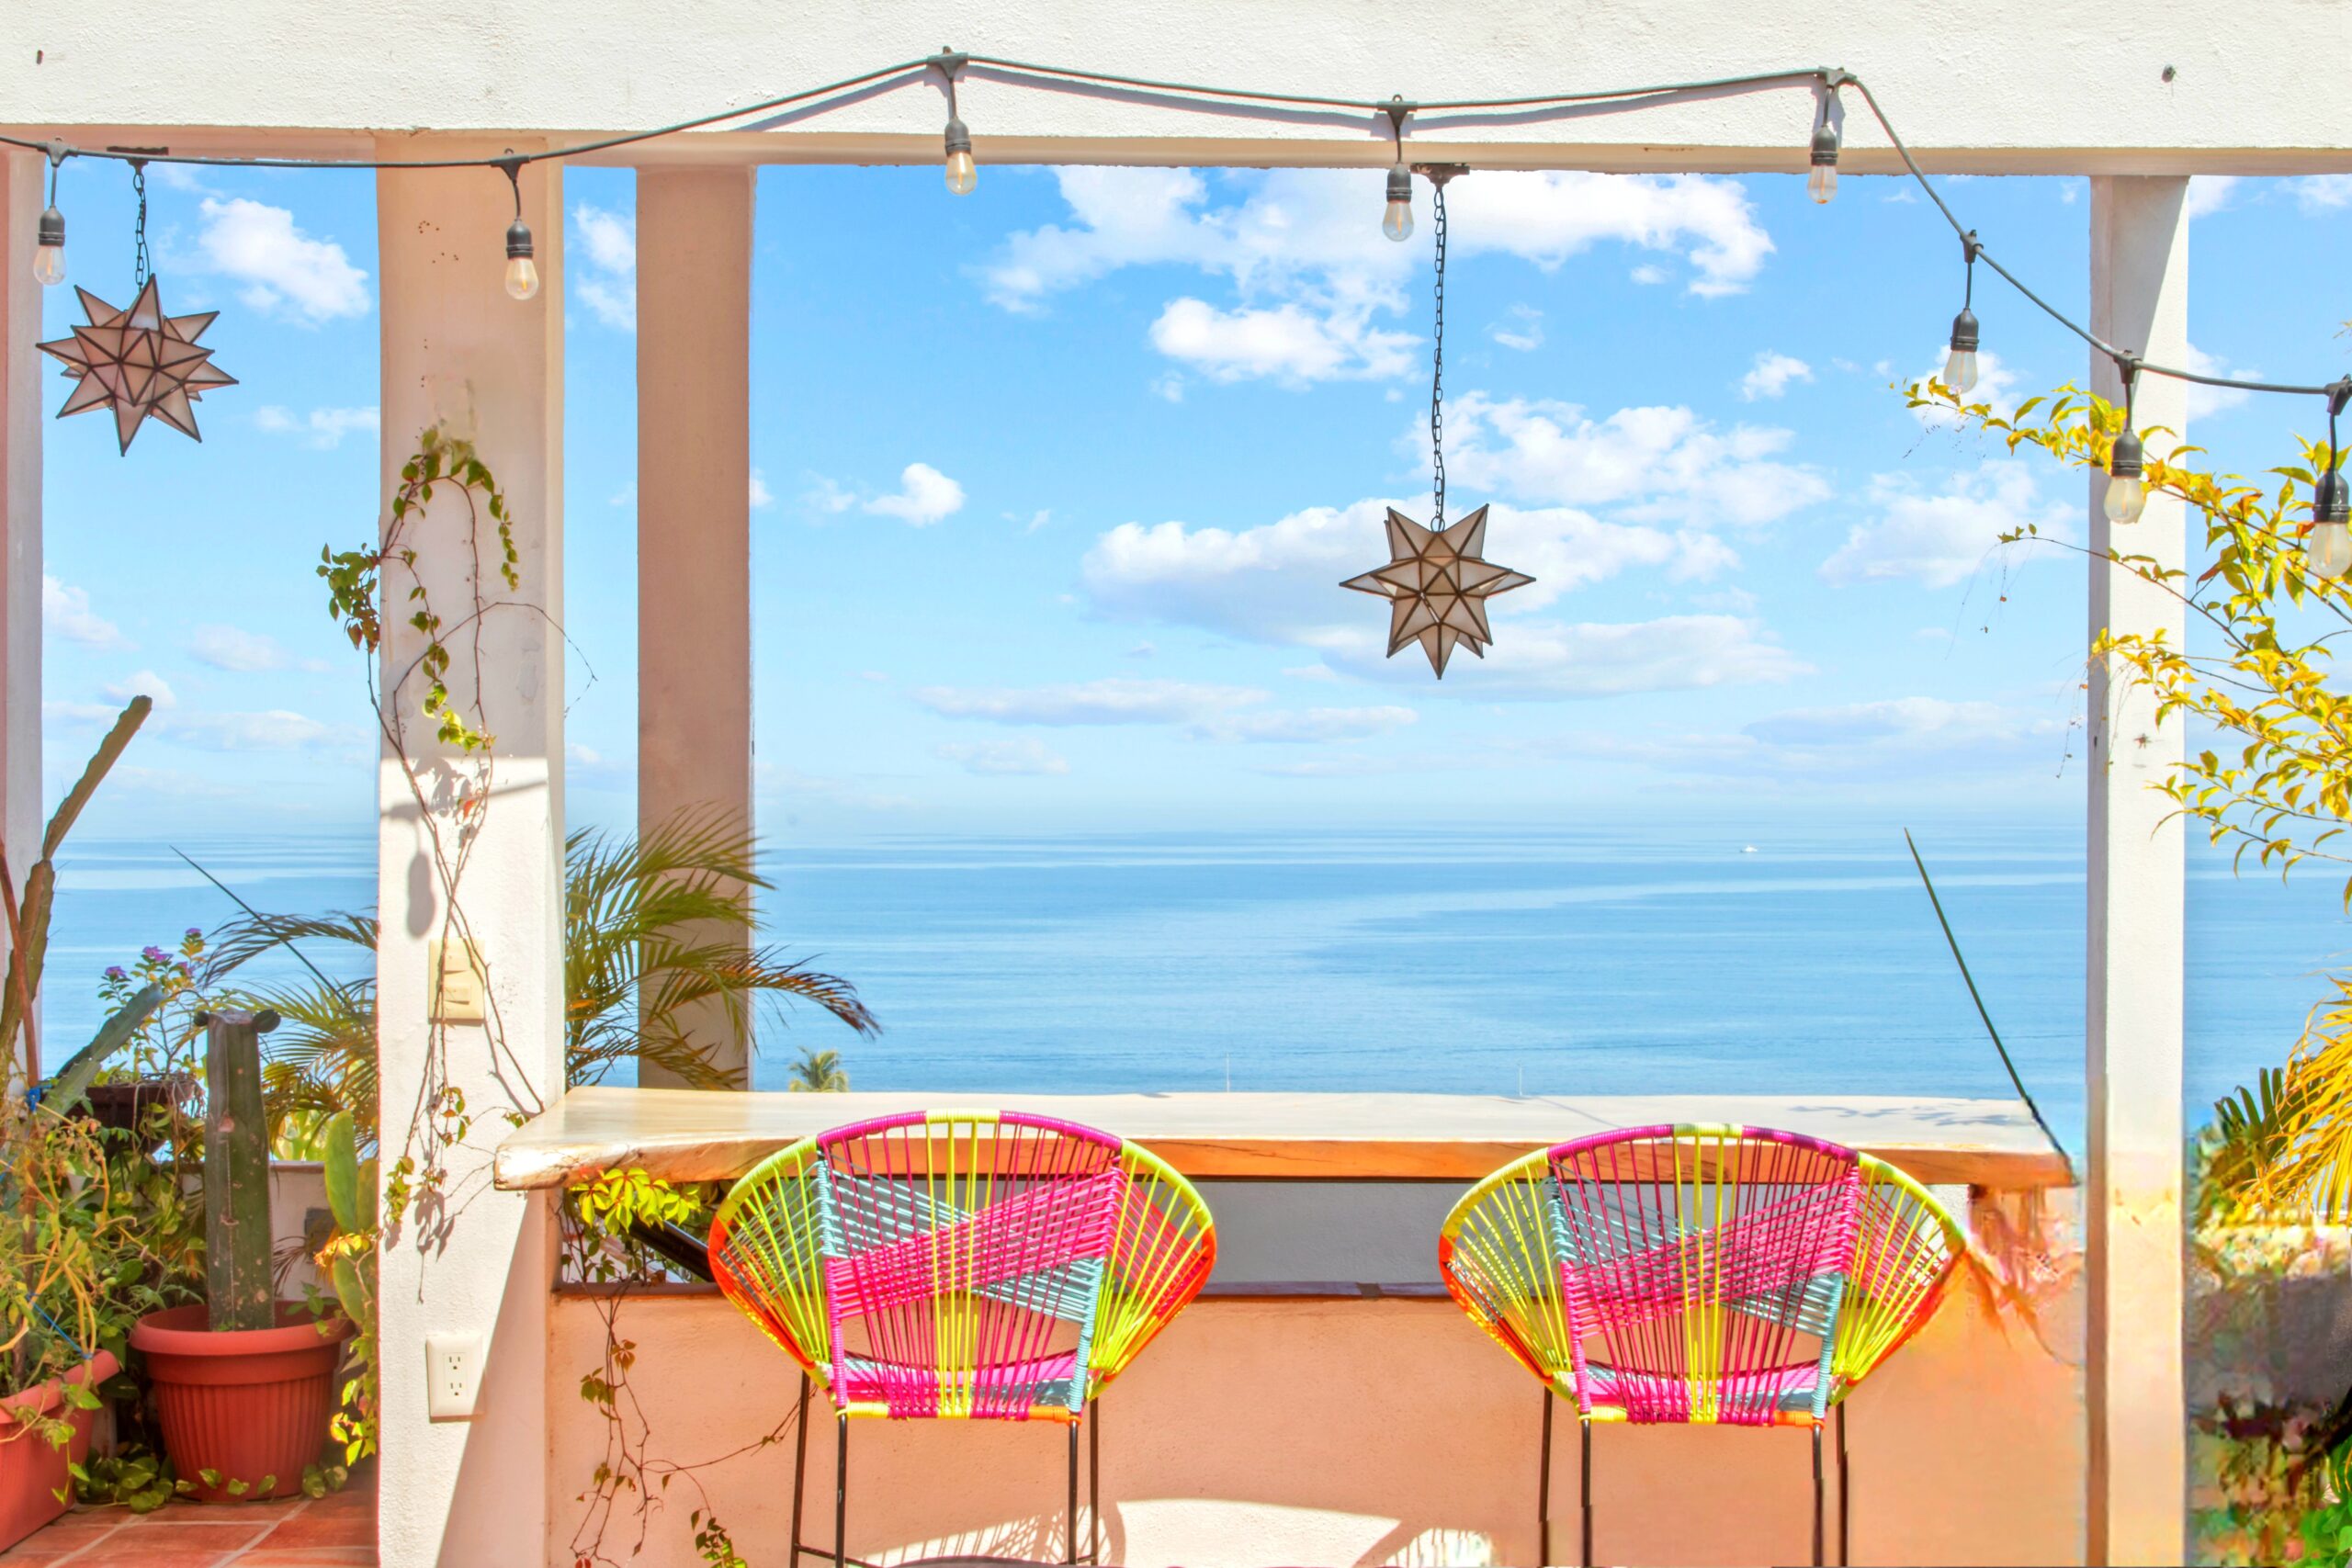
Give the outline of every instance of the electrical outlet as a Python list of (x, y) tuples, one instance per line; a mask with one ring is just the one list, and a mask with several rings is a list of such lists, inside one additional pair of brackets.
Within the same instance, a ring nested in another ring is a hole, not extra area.
[(435, 977), (432, 1013), (436, 1020), (449, 1023), (482, 1023), (486, 1021), (485, 977), (479, 956), (469, 942), (454, 939), (436, 939), (430, 943), (429, 958)]
[(434, 1420), (462, 1420), (473, 1418), (485, 1353), (484, 1337), (478, 1333), (427, 1334), (424, 1340), (428, 1378), (428, 1418)]

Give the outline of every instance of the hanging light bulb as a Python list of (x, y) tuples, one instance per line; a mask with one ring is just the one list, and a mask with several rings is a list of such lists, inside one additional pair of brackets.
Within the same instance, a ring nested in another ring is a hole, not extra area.
[(1411, 203), (1411, 172), (1401, 159), (1392, 166), (1387, 175), (1386, 204), (1381, 231), (1392, 242), (1404, 242), (1414, 232), (1414, 220)]
[(65, 225), (63, 217), (56, 203), (57, 173), (65, 155), (62, 144), (52, 142), (46, 151), (51, 166), (49, 204), (40, 216), (37, 228), (37, 246), (33, 266), (33, 276), (40, 284), (48, 287), (62, 283), (66, 275), (64, 249)]
[(507, 265), (504, 276), (505, 291), (516, 300), (527, 300), (537, 294), (541, 280), (534, 260), (534, 242), (530, 228), (518, 216), (511, 224), (506, 234)]
[(2145, 508), (2146, 491), (2143, 477), (2143, 448), (2138, 437), (2128, 426), (2115, 439), (2108, 469), (2109, 479), (2103, 502), (2104, 514), (2113, 523), (2129, 524), (2138, 521)]
[(1978, 358), (1979, 327), (1972, 310), (1964, 307), (1954, 318), (1950, 341), (1950, 351), (1941, 380), (1956, 395), (1966, 395), (1977, 382), (1979, 374)]
[(1831, 122), (1826, 108), (1823, 118), (1812, 137), (1810, 155), (1811, 165), (1807, 184), (1808, 194), (1816, 204), (1826, 204), (1832, 200), (1837, 191), (1838, 174), (1839, 141), (1837, 130)]
[(2339, 581), (2352, 573), (2352, 492), (2339, 467), (2332, 467), (2320, 479), (2314, 491), (2312, 526), (2305, 536), (2304, 545), (2308, 570)]
[(40, 214), (38, 223), (37, 244), (32, 273), (37, 281), (45, 286), (54, 286), (62, 282), (66, 276), (64, 245), (65, 238), (64, 220), (59, 209), (52, 204)]
[(944, 175), (946, 187), (953, 195), (963, 196), (970, 194), (977, 186), (977, 171), (969, 131), (960, 118), (951, 117), (946, 126), (944, 137), (945, 153)]

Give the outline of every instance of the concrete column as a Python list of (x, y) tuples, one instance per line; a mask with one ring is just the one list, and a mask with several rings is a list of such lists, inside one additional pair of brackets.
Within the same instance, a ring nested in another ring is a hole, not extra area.
[[(2183, 1368), (2183, 829), (2157, 787), (2185, 755), (2180, 724), (2158, 727), (2148, 693), (2094, 664), (2090, 670), (2087, 865), (2088, 1291), (2088, 1554), (2091, 1563), (2175, 1563), (2185, 1561), (2186, 1464)], [(2091, 295), (2092, 330), (2113, 345), (2169, 365), (2188, 363), (2186, 178), (2103, 175), (2091, 181)], [(2089, 632), (2184, 633), (2184, 611), (2177, 596), (2104, 559), (2110, 550), (2177, 568), (2185, 563), (2187, 520), (2180, 502), (2154, 494), (2137, 524), (2109, 525), (2102, 509), (2105, 476), (2090, 475)], [(2171, 435), (2147, 439), (2150, 457), (2187, 437), (2187, 388), (2175, 380), (2141, 377), (2134, 425), (2167, 427)], [(2107, 359), (2094, 354), (2091, 386), (2120, 403), (2122, 383)]]
[[(507, 498), (522, 586), (511, 591), (495, 576), (496, 538), (486, 517), (485, 596), (504, 603), (450, 642), (447, 686), (469, 704), (478, 683), (492, 744), (488, 798), (471, 793), (476, 764), (435, 741), (413, 682), (401, 694), (408, 762), (424, 776), (431, 810), (420, 811), (389, 739), (379, 770), (379, 1049), (384, 1167), (425, 1149), (418, 1129), (449, 1107), (434, 1097), (445, 1087), (460, 1091), (470, 1130), (439, 1156), (447, 1172), (442, 1194), (424, 1197), (384, 1239), (379, 1297), (384, 1482), (379, 1506), (382, 1561), (418, 1568), (550, 1562), (564, 1532), (551, 1522), (547, 1444), (550, 1401), (577, 1395), (549, 1387), (546, 1331), (556, 1251), (553, 1201), (492, 1190), (487, 1168), (512, 1109), (528, 1112), (563, 1089), (561, 926), (563, 642), (561, 581), (562, 213), (559, 168), (536, 165), (522, 176), (523, 214), (536, 234), (541, 291), (522, 303), (503, 292), (504, 233), (515, 212), (506, 179), (492, 170), (384, 171), (379, 177), (383, 491), (389, 496), (421, 430), (436, 422), (472, 439)], [(429, 952), (449, 930), (450, 902), (428, 845), (432, 835), (467, 857), (457, 895), (485, 966), (493, 1028), (480, 1022), (432, 1023)], [(469, 510), (447, 488), (408, 525), (417, 568), (446, 622), (468, 613)], [(487, 1348), (474, 1419), (435, 1422), (426, 1416), (425, 1336), (454, 1332), (483, 1335)], [(387, 689), (421, 652), (402, 572), (387, 571), (382, 671)], [(494, 155), (504, 148), (439, 138), (383, 138), (384, 157)]]
[[(752, 821), (751, 669), (749, 354), (754, 169), (640, 169), (637, 186), (639, 412), (639, 720), (638, 807), (640, 833), (689, 811), (723, 815), (749, 829)], [(688, 1023), (692, 1038), (744, 1087), (748, 1087), (749, 1029), (730, 1023), (725, 1007), (713, 1001)], [(675, 1084), (674, 1077), (648, 1062), (639, 1068), (643, 1084)]]
[(51, 363), (33, 347), (40, 333), (43, 288), (31, 276), (39, 213), (45, 204), (47, 163), (39, 153), (0, 152), (0, 822), (10, 869), (19, 880), (38, 855), (41, 825), (42, 573), (42, 366)]

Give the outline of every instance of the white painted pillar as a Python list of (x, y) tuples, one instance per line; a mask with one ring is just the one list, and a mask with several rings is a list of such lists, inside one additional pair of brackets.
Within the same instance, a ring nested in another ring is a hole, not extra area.
[[(2091, 1563), (2176, 1563), (2185, 1561), (2185, 1397), (2183, 1381), (2183, 828), (2156, 787), (2185, 755), (2180, 724), (2159, 728), (2147, 690), (2090, 669), (2087, 863), (2088, 1288), (2088, 1554)], [(2091, 305), (2093, 332), (2117, 347), (2173, 366), (2187, 364), (2188, 180), (2178, 176), (2098, 176), (2091, 182)], [(2187, 517), (2180, 502), (2153, 493), (2139, 523), (2111, 526), (2103, 513), (2104, 475), (2090, 475), (2089, 631), (2184, 634), (2184, 612), (2177, 597), (2103, 559), (2109, 549), (2177, 568), (2186, 560)], [(2173, 433), (2147, 440), (2151, 458), (2187, 435), (2187, 387), (2166, 378), (2140, 377), (2134, 423)], [(2110, 363), (2094, 354), (2091, 386), (2120, 403), (2123, 388)]]
[[(510, 603), (451, 642), (448, 686), (469, 701), (478, 673), (493, 747), (492, 794), (477, 816), (461, 811), (452, 793), (469, 773), (417, 712), (415, 686), (403, 693), (408, 760), (426, 776), (434, 826), (453, 848), (462, 828), (472, 834), (459, 895), (485, 964), (504, 1050), (481, 1023), (429, 1024), (428, 943), (443, 935), (449, 914), (419, 810), (388, 739), (379, 779), (379, 1039), (384, 1166), (418, 1145), (412, 1124), (440, 1109), (419, 1099), (439, 1082), (460, 1090), (472, 1125), (463, 1144), (446, 1151), (447, 1196), (420, 1202), (384, 1241), (379, 1288), (383, 1479), (379, 1504), (382, 1562), (414, 1568), (537, 1564), (556, 1560), (546, 1453), (550, 1401), (577, 1394), (549, 1387), (546, 1331), (556, 1250), (551, 1198), (498, 1193), (489, 1184), (490, 1152), (511, 1127), (503, 1111), (552, 1100), (562, 1089), (561, 852), (563, 689), (561, 507), (562, 231), (560, 171), (539, 164), (523, 175), (524, 214), (535, 232), (542, 290), (526, 303), (503, 293), (504, 233), (514, 214), (507, 181), (495, 170), (387, 171), (379, 175), (383, 484), (388, 498), (421, 430), (437, 421), (471, 438), (508, 500), (522, 586), (511, 591), (495, 575), (496, 537), (487, 518), (486, 596)], [(409, 532), (438, 612), (454, 623), (468, 605), (467, 510), (446, 487)], [(489, 1341), (476, 1417), (468, 1423), (427, 1419), (424, 1336), (447, 1331), (482, 1333)], [(385, 683), (419, 654), (403, 575), (386, 573)], [(378, 144), (387, 158), (501, 152), (447, 138), (386, 138)]]
[(38, 218), (46, 199), (47, 162), (37, 153), (0, 151), (0, 822), (10, 870), (18, 880), (38, 856), (42, 818), (41, 739), (42, 672), (42, 480), (43, 365), (54, 363), (38, 353), (43, 289), (31, 276)]
[[(755, 170), (747, 167), (640, 169), (637, 183), (639, 439), (639, 712), (638, 812), (640, 832), (688, 810), (722, 812), (748, 829), (752, 822), (752, 647), (750, 564), (749, 331)], [(748, 1088), (749, 1030), (731, 1025), (724, 1007), (714, 1001), (691, 1024), (692, 1039)], [(648, 1062), (639, 1068), (640, 1083), (674, 1084), (673, 1076)]]

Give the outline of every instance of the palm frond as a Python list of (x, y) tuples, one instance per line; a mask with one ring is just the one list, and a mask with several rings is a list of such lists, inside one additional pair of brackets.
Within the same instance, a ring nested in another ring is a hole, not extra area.
[(2338, 1224), (2352, 1214), (2352, 977), (2331, 976), (2336, 995), (2314, 1010), (2302, 1041), (2274, 1091), (2267, 1123), (2261, 1120), (2261, 1101), (2240, 1106), (2249, 1126), (2263, 1126), (2262, 1162), (2247, 1185), (2250, 1199), (2264, 1209), (2311, 1211), (2323, 1220)]
[(258, 914), (228, 922), (212, 933), (206, 957), (208, 977), (217, 980), (263, 954), (303, 940), (339, 942), (374, 952), (379, 923), (372, 913), (336, 911), (316, 916)]

